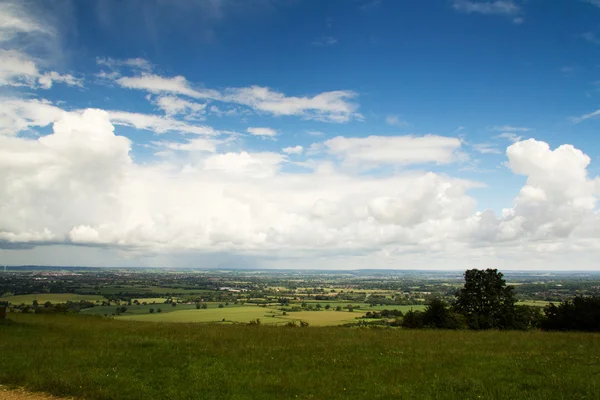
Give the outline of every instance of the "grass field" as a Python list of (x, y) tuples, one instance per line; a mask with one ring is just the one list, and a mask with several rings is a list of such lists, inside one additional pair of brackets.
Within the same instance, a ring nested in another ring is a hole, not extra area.
[(330, 311), (309, 311), (291, 312), (281, 318), (289, 320), (308, 322), (312, 326), (332, 326), (358, 322), (357, 317), (360, 317), (365, 314), (362, 312), (334, 311), (328, 310)]
[(598, 399), (600, 395), (600, 335), (577, 333), (438, 331), (416, 331), (397, 329), (353, 329), (334, 327), (289, 328), (285, 327), (212, 324), (172, 324), (133, 322), (95, 317), (54, 315), (9, 314), (9, 320), (0, 326), (0, 383), (25, 387), (30, 390), (93, 400), (214, 399), (388, 399)]
[(30, 306), (35, 299), (41, 304), (49, 301), (52, 303), (64, 303), (68, 301), (79, 301), (83, 300), (90, 301), (101, 301), (106, 299), (102, 296), (98, 295), (86, 295), (67, 293), (46, 293), (42, 294), (36, 294), (18, 295), (1, 297), (0, 300), (9, 302), (14, 305), (26, 304)]
[(162, 313), (131, 315), (124, 315), (117, 317), (117, 319), (152, 322), (176, 322), (180, 323), (211, 322), (221, 322), (224, 318), (226, 322), (242, 322), (246, 323), (254, 319), (260, 319), (262, 324), (283, 323), (287, 322), (276, 315), (282, 312), (276, 312), (268, 308), (252, 306), (216, 308), (203, 309), (197, 310), (194, 305), (194, 309), (172, 311), (167, 313)]

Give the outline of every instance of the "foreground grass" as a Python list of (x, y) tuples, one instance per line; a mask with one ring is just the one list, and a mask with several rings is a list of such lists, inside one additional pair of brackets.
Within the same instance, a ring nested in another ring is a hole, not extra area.
[(89, 399), (326, 399), (450, 398), (463, 399), (491, 398), (504, 399), (584, 399), (600, 398), (600, 335), (577, 333), (377, 330), (334, 328), (292, 328), (267, 326), (149, 323), (80, 316), (34, 315), (9, 314), (9, 321), (0, 325), (0, 383), (24, 386), (30, 390)]

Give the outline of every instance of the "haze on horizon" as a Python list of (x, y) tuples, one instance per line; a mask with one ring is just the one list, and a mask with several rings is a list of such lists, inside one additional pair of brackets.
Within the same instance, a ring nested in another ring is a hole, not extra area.
[(600, 253), (599, 175), (600, 59), (599, 1), (435, 0), (424, 2), (372, 0), (341, 1), (265, 0), (163, 1), (159, 0), (21, 1), (0, 1), (0, 264), (175, 267), (351, 269), (417, 269), (458, 270), (489, 267), (504, 270), (597, 270)]

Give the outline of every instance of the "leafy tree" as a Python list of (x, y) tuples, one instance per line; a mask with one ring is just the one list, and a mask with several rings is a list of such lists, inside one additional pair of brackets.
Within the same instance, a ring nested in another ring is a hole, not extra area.
[(224, 305), (223, 304), (219, 304), (218, 307), (219, 308), (224, 308)]
[(342, 311), (342, 308), (339, 304), (336, 308), (336, 311)]
[(326, 310), (329, 310), (331, 308), (330, 304), (326, 304), (325, 307)]
[(196, 303), (195, 306), (196, 304), (196, 309), (200, 309), (201, 307), (200, 303)]
[(202, 304), (201, 308), (203, 309), (207, 309), (207, 307), (208, 309), (207, 304), (203, 303), (205, 304)]
[(157, 313), (161, 313), (162, 312), (161, 308), (158, 308), (157, 311)]
[(448, 307), (447, 303), (439, 299), (433, 299), (422, 314), (424, 327), (444, 329), (458, 329), (466, 327), (465, 321), (463, 316), (455, 312)]
[(483, 270), (471, 269), (464, 272), (465, 284), (463, 288), (457, 291), (454, 310), (466, 317), (468, 325), (471, 329), (487, 329), (494, 328), (505, 329), (510, 328), (514, 324), (516, 299), (514, 295), (514, 288), (511, 286), (507, 286), (502, 274), (496, 269), (489, 269)]
[(172, 307), (176, 307), (177, 305), (177, 303), (175, 302), (173, 302), (171, 303)]
[(152, 313), (150, 314), (154, 313), (154, 308), (150, 308), (149, 311), (149, 313)]
[(544, 311), (547, 319), (541, 324), (543, 329), (548, 330), (559, 330), (563, 331), (570, 330), (600, 332), (600, 296), (589, 297), (577, 296), (575, 298), (565, 301), (557, 306), (552, 304), (546, 307)]
[(417, 311), (409, 310), (404, 316), (402, 323), (402, 327), (407, 328), (415, 329), (419, 329), (424, 327), (423, 314), (421, 311)]

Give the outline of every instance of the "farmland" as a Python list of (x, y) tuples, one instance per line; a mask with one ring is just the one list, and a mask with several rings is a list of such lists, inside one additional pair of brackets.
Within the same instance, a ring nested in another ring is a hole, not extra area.
[[(239, 271), (175, 270), (153, 271), (139, 269), (123, 270), (84, 268), (79, 269), (21, 268), (0, 275), (0, 301), (9, 303), (9, 312), (32, 312), (49, 302), (53, 304), (69, 302), (72, 310), (81, 314), (137, 321), (153, 322), (208, 323), (213, 322), (246, 323), (259, 318), (263, 324), (284, 325), (290, 321), (305, 322), (312, 326), (356, 325), (367, 312), (423, 310), (430, 299), (437, 298), (451, 301), (462, 282), (461, 272), (375, 271), (324, 271)], [(600, 275), (570, 276), (530, 273), (512, 275), (510, 280), (516, 291), (519, 304), (540, 307), (546, 306), (549, 302), (569, 298), (576, 294), (595, 294), (600, 286)]]
[(74, 293), (42, 293), (38, 294), (33, 294), (9, 296), (4, 297), (0, 299), (13, 304), (32, 304), (34, 300), (41, 304), (46, 302), (57, 303), (65, 303), (68, 301), (91, 301), (93, 302), (105, 300), (104, 296), (98, 295), (85, 295)]

